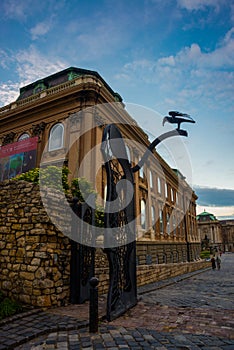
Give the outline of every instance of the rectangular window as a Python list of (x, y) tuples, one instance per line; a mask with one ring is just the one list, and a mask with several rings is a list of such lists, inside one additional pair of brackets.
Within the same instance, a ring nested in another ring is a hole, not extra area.
[(168, 198), (168, 186), (166, 182), (165, 185), (165, 198)]
[(174, 202), (174, 191), (172, 187), (171, 190), (171, 201)]
[(159, 211), (160, 226), (160, 233), (163, 234), (164, 232), (164, 228), (163, 215), (163, 211), (161, 208)]
[(157, 188), (158, 186), (157, 190), (158, 188), (158, 193), (162, 194), (161, 193), (161, 180), (158, 176), (157, 181)]

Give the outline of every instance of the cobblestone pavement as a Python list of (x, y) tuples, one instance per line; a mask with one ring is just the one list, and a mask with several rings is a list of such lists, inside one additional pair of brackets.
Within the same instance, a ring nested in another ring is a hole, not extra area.
[[(208, 269), (159, 282), (140, 288), (138, 292), (140, 299), (137, 305), (122, 316), (109, 323), (103, 320), (100, 321), (98, 334), (90, 334), (87, 327), (88, 321), (88, 304), (76, 305), (46, 311), (36, 310), (25, 315), (16, 316), (0, 324), (0, 349), (34, 350), (53, 349), (65, 350), (86, 349), (107, 349), (111, 350), (124, 349), (153, 349), (164, 350), (168, 349), (193, 350), (199, 349), (208, 350), (234, 350), (234, 271), (233, 267), (234, 255), (225, 253), (222, 257), (221, 271), (215, 271)], [(105, 309), (105, 297), (100, 297), (99, 310), (100, 315), (104, 315)]]

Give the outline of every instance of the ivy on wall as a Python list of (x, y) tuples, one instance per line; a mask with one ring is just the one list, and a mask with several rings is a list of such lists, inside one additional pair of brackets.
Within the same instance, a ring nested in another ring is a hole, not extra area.
[[(84, 198), (86, 198), (90, 195), (97, 197), (97, 193), (92, 189), (92, 185), (84, 178), (76, 178), (72, 179), (70, 185), (68, 180), (69, 170), (66, 166), (61, 167), (53, 166), (48, 166), (44, 168), (35, 168), (27, 172), (16, 176), (13, 180), (22, 180), (33, 183), (37, 184), (41, 183), (45, 186), (56, 189), (64, 191), (66, 195), (70, 195), (73, 197), (77, 197), (79, 202), (84, 202)], [(95, 219), (97, 227), (104, 227), (104, 210), (102, 206), (96, 205)]]

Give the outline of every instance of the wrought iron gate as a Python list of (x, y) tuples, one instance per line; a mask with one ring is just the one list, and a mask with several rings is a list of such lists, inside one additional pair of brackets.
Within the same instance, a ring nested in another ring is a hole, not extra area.
[[(125, 145), (120, 132), (116, 126), (112, 124), (107, 126), (104, 131), (101, 150), (104, 158), (107, 177), (107, 194), (105, 212), (105, 227), (104, 244), (109, 263), (109, 287), (107, 303), (107, 320), (109, 321), (121, 315), (128, 309), (136, 305), (137, 301), (136, 274), (136, 254), (135, 231), (134, 194), (134, 184), (133, 175), (126, 151)], [(128, 197), (130, 187), (132, 190), (130, 196)]]
[[(95, 249), (94, 247), (78, 243), (75, 241), (71, 240), (71, 254), (70, 277), (70, 300), (72, 304), (79, 304), (84, 302), (90, 298), (90, 287), (89, 282), (90, 278), (94, 276), (95, 271)], [(93, 225), (95, 218), (95, 214), (94, 210), (85, 203), (78, 203), (78, 201), (75, 197), (73, 200), (72, 208), (75, 213), (81, 220), (79, 220), (79, 225), (77, 225), (77, 222), (72, 223), (72, 227), (73, 233), (72, 237), (77, 237), (77, 235), (89, 235), (93, 232), (87, 232), (88, 226), (86, 225), (82, 225), (83, 222)]]

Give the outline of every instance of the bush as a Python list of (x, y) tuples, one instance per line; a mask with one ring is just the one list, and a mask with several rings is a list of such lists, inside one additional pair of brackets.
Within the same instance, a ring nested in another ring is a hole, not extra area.
[(3, 296), (2, 292), (0, 290), (0, 320), (7, 317), (11, 316), (23, 310), (22, 305), (15, 301)]
[(85, 199), (90, 195), (94, 195), (94, 196), (96, 200), (97, 195), (95, 191), (92, 188), (91, 184), (84, 178), (74, 178), (71, 183), (71, 193), (73, 197), (77, 197), (79, 202), (84, 202)]
[[(38, 184), (39, 184), (40, 181), (42, 184), (51, 188), (62, 190), (66, 193), (69, 191), (69, 187), (68, 180), (69, 169), (65, 166), (61, 168), (56, 166), (47, 166), (49, 167), (41, 168), (36, 168), (28, 171), (28, 172), (18, 175), (13, 179), (16, 180), (22, 180)], [(61, 170), (62, 172), (62, 179), (61, 176)]]
[(205, 251), (201, 251), (200, 256), (202, 259), (210, 258), (210, 250), (203, 250)]
[[(63, 190), (66, 194), (70, 194), (74, 197), (77, 197), (79, 202), (84, 202), (86, 198), (90, 195), (94, 195), (94, 199), (96, 202), (97, 193), (92, 189), (92, 185), (84, 178), (74, 178), (71, 182), (71, 186), (69, 186), (68, 180), (69, 168), (64, 166), (62, 168), (55, 166), (49, 166), (44, 168), (36, 168), (29, 171), (16, 176), (13, 180), (22, 180), (38, 184), (41, 183), (45, 186), (56, 189)], [(95, 223), (97, 227), (104, 227), (104, 210), (102, 207), (98, 206), (95, 213)], [(61, 177), (61, 170), (62, 172), (62, 180)]]

